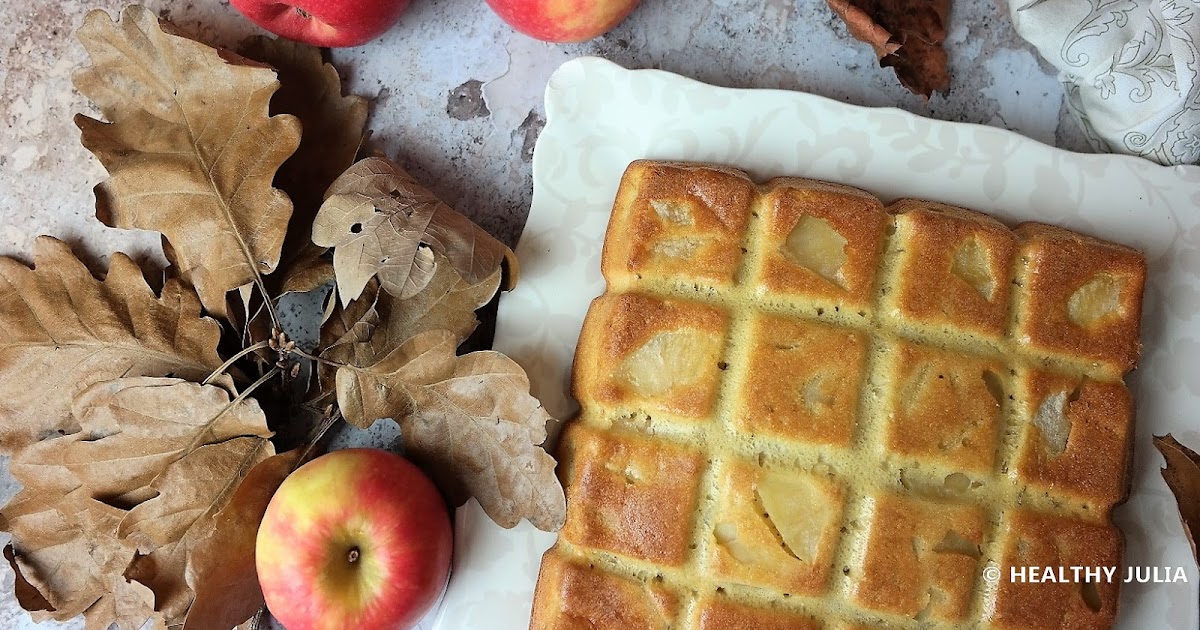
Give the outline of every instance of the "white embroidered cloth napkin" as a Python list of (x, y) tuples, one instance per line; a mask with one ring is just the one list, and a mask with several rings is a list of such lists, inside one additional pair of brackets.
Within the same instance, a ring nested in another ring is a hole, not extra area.
[(1137, 155), (1165, 164), (1195, 164), (1200, 162), (1200, 0), (1009, 0), (1009, 8), (1017, 32), (1037, 48), (1043, 57), (1059, 69), (1070, 111), (1081, 123), (1093, 145), (1099, 150)]

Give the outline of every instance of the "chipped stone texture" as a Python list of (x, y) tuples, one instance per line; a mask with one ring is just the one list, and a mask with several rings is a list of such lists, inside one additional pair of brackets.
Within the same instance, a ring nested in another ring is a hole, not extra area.
[[(510, 244), (515, 243), (530, 200), (530, 150), (545, 117), (540, 100), (546, 79), (563, 60), (593, 53), (632, 67), (657, 67), (725, 86), (801, 89), (860, 105), (897, 106), (931, 117), (1005, 127), (1075, 150), (1085, 150), (1086, 142), (1062, 106), (1062, 93), (1050, 70), (1015, 35), (1001, 5), (985, 0), (960, 0), (953, 12), (947, 45), (955, 80), (950, 94), (925, 101), (901, 89), (890, 70), (880, 69), (868, 46), (850, 39), (843, 24), (820, 2), (729, 0), (684, 4), (647, 0), (616, 31), (591, 42), (566, 46), (550, 45), (513, 33), (481, 3), (464, 0), (428, 0), (414, 4), (395, 29), (368, 46), (335, 51), (334, 58), (354, 91), (377, 98), (371, 117), (373, 147), (393, 155), (441, 195)], [(89, 108), (70, 86), (69, 74), (85, 59), (81, 47), (68, 35), (87, 13), (83, 5), (35, 0), (0, 7), (0, 50), (5, 55), (0, 80), (0, 254), (24, 256), (35, 234), (46, 231), (65, 238), (96, 261), (115, 247), (161, 262), (157, 239), (150, 234), (104, 230), (92, 216), (91, 188), (103, 175), (101, 168), (81, 149), (71, 115)], [(206, 40), (230, 45), (256, 29), (221, 1), (176, 3), (153, 0), (148, 5)], [(97, 0), (95, 5), (114, 13), (122, 4), (117, 0)]]
[(446, 111), (451, 118), (462, 121), (488, 116), (491, 114), (483, 97), (482, 88), (482, 82), (472, 79), (450, 91)]
[[(12, 255), (27, 261), (33, 238), (44, 232), (71, 243), (77, 251), (94, 263), (107, 261), (107, 253), (117, 248), (140, 260), (149, 259), (162, 263), (158, 236), (146, 232), (106, 230), (94, 217), (94, 200), (91, 189), (105, 175), (99, 164), (82, 148), (72, 116), (79, 112), (97, 114), (71, 86), (70, 74), (85, 61), (84, 49), (70, 36), (88, 10), (82, 4), (35, 0), (18, 6), (7, 2), (0, 6), (0, 125), (0, 255)], [(174, 6), (188, 30), (209, 38), (219, 35), (228, 44), (253, 30), (226, 7), (215, 4), (202, 12), (190, 2)], [(91, 5), (115, 11), (123, 4), (115, 0), (103, 0)], [(149, 3), (153, 9), (168, 3)]]
[[(845, 27), (821, 1), (772, 0), (644, 1), (631, 17), (609, 34), (591, 42), (566, 46), (547, 44), (513, 33), (479, 0), (421, 0), (414, 3), (396, 28), (370, 45), (333, 52), (351, 90), (375, 99), (369, 124), (373, 131), (370, 148), (391, 154), (434, 191), (509, 244), (516, 244), (531, 198), (530, 161), (535, 140), (545, 122), (541, 98), (547, 78), (560, 63), (578, 55), (601, 55), (628, 67), (661, 68), (722, 86), (800, 89), (858, 105), (899, 107), (925, 116), (1004, 127), (1073, 150), (1088, 150), (1082, 134), (1063, 106), (1063, 95), (1051, 69), (1013, 33), (1003, 4), (987, 0), (956, 0), (947, 42), (954, 81), (950, 94), (924, 101), (901, 88), (890, 70), (880, 69), (869, 47), (850, 38)], [(73, 114), (92, 111), (70, 85), (70, 73), (84, 61), (83, 49), (69, 35), (93, 6), (117, 13), (122, 0), (0, 2), (0, 254), (26, 258), (36, 234), (50, 233), (66, 240), (93, 263), (105, 263), (108, 251), (123, 250), (138, 259), (163, 264), (157, 236), (149, 233), (106, 229), (94, 218), (92, 188), (105, 174), (79, 144)], [(229, 46), (257, 30), (221, 0), (148, 0), (145, 4), (206, 41)], [(32, 624), (12, 599), (12, 573), (0, 570), (0, 628), (79, 627), (83, 624)], [(395, 437), (379, 435), (373, 443), (387, 447)], [(0, 496), (15, 493), (11, 482), (0, 485)]]
[(545, 118), (539, 116), (535, 110), (531, 110), (524, 120), (517, 128), (514, 133), (521, 144), (521, 159), (525, 162), (531, 162), (536, 144), (536, 140), (546, 123)]

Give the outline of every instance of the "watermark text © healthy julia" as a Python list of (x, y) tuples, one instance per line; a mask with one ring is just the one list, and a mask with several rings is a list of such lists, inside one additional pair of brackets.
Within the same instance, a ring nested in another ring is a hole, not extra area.
[(1153, 566), (1128, 566), (1123, 574), (1118, 573), (1117, 567), (1109, 566), (1010, 566), (1009, 571), (1009, 581), (1015, 583), (1111, 583), (1118, 579), (1126, 583), (1172, 583), (1189, 581), (1183, 567)]

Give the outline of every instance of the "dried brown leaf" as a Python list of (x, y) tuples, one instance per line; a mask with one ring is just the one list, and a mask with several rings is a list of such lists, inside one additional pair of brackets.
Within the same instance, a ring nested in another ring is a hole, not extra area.
[[(392, 352), (409, 339), (430, 330), (447, 330), (455, 335), (459, 343), (467, 339), (479, 324), (475, 311), (490, 302), (500, 287), (501, 269), (479, 283), (473, 285), (465, 280), (448, 264), (438, 264), (432, 280), (420, 293), (408, 299), (401, 299), (381, 290), (376, 279), (370, 280), (361, 297), (345, 307), (335, 304), (333, 314), (321, 328), (322, 356), (329, 360), (361, 366), (371, 365)], [(321, 375), (323, 382), (329, 383), (334, 373), (328, 366), (322, 366)]]
[(19, 604), (24, 610), (32, 612), (52, 612), (54, 608), (41, 592), (24, 577), (11, 545), (6, 545), (3, 551), (4, 555), (15, 575), (14, 586), (14, 594)]
[(946, 92), (950, 85), (947, 54), (941, 46), (946, 37), (950, 0), (936, 0), (932, 2), (912, 0), (827, 0), (828, 5), (847, 25), (852, 36), (871, 45), (880, 61), (881, 67), (893, 67), (902, 85), (914, 93), (928, 98), (935, 91)]
[(344, 360), (351, 360), (357, 353), (353, 350), (353, 346), (368, 341), (382, 321), (377, 307), (381, 292), (377, 279), (372, 278), (366, 286), (360, 298), (345, 306), (338, 303), (334, 295), (330, 296), (329, 312), (322, 324), (319, 343), (323, 356), (330, 358), (337, 356)]
[(339, 175), (352, 165), (366, 136), (365, 127), (368, 110), (368, 100), (358, 95), (343, 95), (341, 80), (335, 67), (323, 59), (321, 49), (285, 39), (258, 36), (247, 40), (240, 49), (245, 56), (270, 65), (277, 69), (281, 86), (271, 100), (270, 113), (295, 115), (302, 123), (304, 132), (298, 149), (281, 167), (275, 181), (293, 200), (294, 210), (285, 241), (279, 269), (271, 278), (277, 294), (311, 291), (333, 279), (332, 264), (321, 256), (326, 250), (311, 242), (312, 225), (327, 189)]
[(0, 258), (0, 367), (0, 451), (10, 452), (45, 438), (80, 430), (71, 413), (73, 397), (92, 384), (121, 376), (173, 375), (194, 380), (203, 379), (222, 362), (216, 350), (221, 330), (214, 320), (200, 317), (200, 303), (194, 293), (177, 280), (168, 280), (159, 296), (146, 283), (139, 266), (123, 254), (113, 254), (105, 280), (97, 280), (64, 243), (49, 237), (39, 237), (33, 245), (34, 269), (7, 258)]
[(529, 391), (529, 381), (523, 370), (512, 360), (497, 352), (476, 352), (459, 357), (454, 354), (459, 340), (453, 332), (433, 330), (416, 336), (373, 365), (362, 368), (348, 366), (339, 369), (336, 378), (339, 407), (348, 420), (362, 427), (381, 417), (394, 417), (401, 426), (406, 453), (426, 466), (448, 498), (457, 505), (474, 495), (491, 518), (503, 527), (513, 527), (524, 517), (542, 530), (553, 531), (561, 527), (565, 514), (565, 497), (554, 472), (555, 462), (542, 447), (550, 417)]
[[(270, 499), (287, 476), (316, 453), (319, 442), (335, 421), (335, 417), (319, 414), (319, 419), (301, 445), (285, 453), (268, 457), (254, 465), (238, 484), (226, 503), (210, 517), (211, 524), (198, 521), (199, 535), (189, 552), (185, 579), (195, 596), (187, 612), (183, 629), (230, 628), (252, 619), (265, 604), (256, 573), (255, 557), (256, 535)], [(315, 411), (302, 405), (292, 416), (300, 413), (311, 414)]]
[[(85, 630), (108, 630), (115, 623), (119, 630), (160, 630), (166, 628), (161, 616), (153, 612), (154, 604), (154, 594), (148, 586), (115, 573), (108, 576), (109, 584), (108, 593), (82, 614), (85, 620)], [(152, 623), (147, 626), (148, 618)]]
[[(233, 402), (225, 389), (171, 378), (129, 377), (97, 383), (80, 393), (73, 407), (81, 432), (35, 444), (15, 456), (10, 469), (25, 488), (2, 510), (4, 528), (11, 530), (16, 558), (26, 579), (54, 607), (56, 620), (83, 614), (104, 629), (113, 620), (129, 619), (128, 627), (137, 628), (156, 610), (167, 624), (181, 622), (193, 595), (184, 578), (193, 544), (207, 537), (214, 523), (212, 516), (225, 505), (239, 482), (256, 463), (273, 454), (265, 417), (255, 401)], [(139, 608), (138, 601), (148, 601), (148, 608)], [(129, 512), (113, 503), (129, 504)]]
[[(73, 416), (82, 430), (67, 437), (38, 443), (17, 454), (11, 462), (11, 472), (22, 483), (43, 493), (65, 470), (94, 497), (117, 506), (134, 506), (154, 496), (153, 481), (163, 470), (201, 445), (221, 442), (243, 436), (269, 438), (272, 434), (257, 403), (251, 399), (231, 407), (229, 394), (223, 389), (170, 378), (129, 377), (93, 384), (74, 400)], [(63, 483), (55, 483), (53, 487), (62, 489)]]
[(376, 356), (383, 356), (413, 337), (431, 330), (445, 330), (451, 332), (459, 343), (467, 339), (480, 323), (475, 311), (489, 303), (498, 291), (501, 280), (501, 271), (498, 267), (491, 275), (476, 284), (466, 281), (449, 265), (439, 264), (432, 280), (420, 293), (404, 301), (383, 291), (380, 295), (376, 307), (382, 322), (371, 341)]
[[(372, 278), (359, 298), (344, 306), (338, 301), (336, 292), (329, 296), (326, 315), (320, 329), (319, 354), (324, 360), (357, 365), (368, 365), (374, 352), (367, 344), (382, 321), (377, 306), (381, 292), (377, 279)], [(316, 368), (320, 392), (327, 394), (335, 390), (334, 380), (338, 366), (332, 363), (319, 363)]]
[(291, 115), (268, 116), (268, 105), (279, 84), (272, 69), (179, 35), (143, 7), (127, 7), (116, 24), (103, 10), (89, 13), (77, 34), (93, 63), (74, 77), (77, 89), (90, 99), (110, 122), (106, 123), (80, 115), (76, 117), (83, 143), (107, 169), (111, 177), (96, 187), (97, 217), (109, 226), (160, 231), (171, 246), (164, 249), (181, 276), (194, 286), (208, 312), (224, 315), (226, 292), (256, 281), (276, 268), (292, 207), (287, 195), (271, 186), (277, 168), (296, 150), (300, 139), (300, 122)]
[[(295, 251), (300, 252), (296, 256), (289, 258), (285, 252), (286, 268), (281, 273), (275, 294), (280, 295), (291, 293), (306, 293), (317, 289), (333, 281), (335, 277), (332, 261), (324, 256), (325, 250), (314, 245), (310, 241), (307, 245), (301, 246)], [(285, 251), (292, 251), (287, 249), (285, 244)]]
[(329, 190), (313, 226), (313, 240), (317, 245), (334, 248), (334, 267), (339, 294), (343, 305), (359, 297), (372, 276), (377, 276), (384, 291), (403, 300), (416, 295), (432, 281), (437, 266), (435, 256), (444, 256), (464, 280), (473, 285), (485, 281), (507, 260), (511, 282), (515, 280), (517, 269), (515, 256), (512, 251), (469, 220), (439, 200), (397, 165), (381, 158), (368, 158), (357, 163), (336, 180)]
[(1182, 524), (1195, 558), (1200, 561), (1197, 551), (1196, 536), (1200, 531), (1200, 455), (1175, 440), (1172, 435), (1154, 436), (1153, 441), (1154, 445), (1163, 455), (1166, 465), (1160, 472), (1176, 498)]
[(147, 587), (122, 575), (124, 569), (134, 557), (136, 549), (131, 543), (118, 539), (117, 529), (126, 511), (93, 500), (80, 490), (50, 501), (26, 501), (6, 506), (3, 513), (5, 529), (12, 532), (14, 538), (4, 552), (18, 573), (19, 580), (38, 592), (40, 599), (19, 600), (32, 614), (35, 620), (53, 619), (64, 621), (83, 614), (88, 628), (106, 628), (116, 622), (121, 629), (135, 630), (153, 615), (154, 603), (153, 595)]
[(256, 465), (274, 454), (271, 441), (258, 437), (241, 437), (219, 443), (201, 446), (170, 466), (155, 480), (153, 487), (160, 494), (131, 510), (121, 524), (117, 534), (136, 543), (139, 553), (125, 575), (148, 585), (155, 594), (156, 609), (170, 626), (182, 623), (195, 596), (185, 579), (194, 549), (211, 535), (215, 526), (215, 515), (228, 504), (239, 484)]
[(228, 504), (216, 514), (212, 533), (192, 550), (191, 560), (186, 581), (196, 595), (187, 615), (183, 630), (206, 630), (210, 628), (230, 628), (251, 619), (265, 603), (256, 572), (255, 557), (256, 534), (270, 500), (284, 479), (306, 459), (309, 449), (302, 447), (266, 459), (254, 467), (238, 487)]

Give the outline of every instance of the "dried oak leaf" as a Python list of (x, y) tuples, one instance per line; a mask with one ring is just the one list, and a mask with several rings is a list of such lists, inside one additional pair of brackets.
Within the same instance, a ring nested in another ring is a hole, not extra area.
[(946, 92), (950, 85), (947, 54), (942, 47), (945, 37), (951, 0), (935, 0), (931, 2), (912, 0), (827, 0), (828, 5), (847, 25), (850, 32), (855, 38), (871, 45), (879, 59), (881, 67), (892, 67), (901, 83), (912, 92), (928, 98), (935, 91)]
[(165, 375), (201, 380), (223, 362), (216, 352), (221, 330), (215, 321), (200, 316), (200, 303), (193, 291), (177, 280), (167, 280), (159, 296), (148, 286), (138, 265), (121, 253), (113, 254), (106, 277), (98, 281), (66, 244), (44, 235), (33, 243), (34, 268), (8, 258), (0, 258), (0, 366), (0, 451), (9, 453), (47, 437), (80, 430), (71, 413), (73, 397), (94, 383), (122, 376)]
[(353, 164), (367, 134), (365, 128), (368, 111), (368, 100), (358, 95), (343, 95), (341, 80), (335, 67), (324, 60), (321, 49), (285, 39), (256, 36), (243, 43), (240, 52), (249, 58), (272, 65), (278, 71), (281, 87), (271, 99), (270, 110), (272, 114), (291, 114), (299, 118), (305, 132), (296, 151), (280, 168), (275, 183), (292, 198), (294, 210), (285, 240), (279, 269), (270, 279), (277, 288), (276, 294), (314, 290), (333, 279), (332, 264), (321, 255), (327, 250), (311, 242), (312, 225), (327, 189), (337, 177)]
[(186, 575), (187, 583), (195, 594), (195, 599), (188, 612), (183, 630), (206, 630), (210, 628), (231, 628), (251, 619), (265, 603), (256, 572), (255, 557), (256, 534), (270, 500), (285, 478), (305, 460), (311, 451), (307, 448), (301, 447), (268, 458), (255, 466), (243, 480), (226, 506), (216, 513), (211, 534), (193, 548), (191, 562)]
[[(400, 299), (380, 289), (377, 279), (370, 279), (361, 297), (347, 306), (335, 304), (331, 316), (321, 327), (322, 357), (334, 361), (361, 366), (373, 364), (413, 337), (430, 330), (447, 330), (454, 334), (460, 343), (469, 337), (479, 323), (476, 311), (492, 300), (499, 288), (502, 270), (498, 267), (488, 278), (477, 284), (466, 282), (449, 264), (437, 264), (433, 279), (419, 293), (409, 299)], [(319, 371), (323, 382), (330, 383), (334, 369), (322, 364)]]
[(292, 208), (287, 195), (271, 186), (277, 169), (298, 148), (301, 122), (289, 115), (268, 116), (268, 105), (279, 84), (273, 69), (176, 34), (173, 28), (140, 6), (127, 7), (116, 24), (103, 10), (89, 13), (77, 34), (93, 63), (75, 76), (75, 86), (101, 110), (108, 123), (79, 115), (74, 119), (82, 132), (82, 144), (99, 159), (111, 176), (96, 187), (97, 217), (108, 226), (159, 231), (165, 236), (164, 251), (181, 276), (195, 287), (207, 311), (223, 316), (226, 311), (226, 292), (258, 280), (276, 268)]
[[(292, 293), (305, 293), (316, 290), (333, 281), (335, 277), (333, 263), (325, 255), (327, 249), (319, 247), (309, 241), (293, 250), (285, 241), (285, 250), (284, 259), (281, 263), (283, 268), (276, 283), (275, 275), (267, 277), (271, 282), (270, 290), (276, 296)], [(286, 252), (297, 252), (291, 255)]]
[(467, 218), (440, 201), (397, 165), (381, 158), (367, 158), (355, 164), (333, 183), (328, 191), (313, 228), (313, 240), (317, 245), (334, 248), (334, 266), (338, 291), (343, 305), (360, 297), (371, 276), (377, 276), (384, 291), (403, 300), (414, 296), (433, 280), (437, 266), (435, 256), (444, 256), (464, 280), (473, 285), (482, 282), (507, 260), (509, 270), (509, 285), (516, 281), (518, 267), (513, 252)]
[(201, 446), (166, 469), (152, 484), (160, 495), (133, 508), (121, 524), (118, 534), (136, 543), (139, 553), (125, 574), (149, 586), (155, 593), (156, 608), (172, 626), (183, 622), (195, 595), (187, 581), (188, 566), (201, 560), (195, 557), (201, 543), (210, 536), (215, 526), (214, 516), (228, 504), (239, 484), (252, 468), (275, 453), (271, 441), (256, 437), (240, 437), (220, 443)]
[[(108, 598), (96, 616), (104, 629), (112, 619), (103, 615), (134, 616), (131, 597), (149, 592), (150, 606), (134, 628), (153, 612), (169, 625), (181, 623), (193, 596), (185, 578), (193, 546), (211, 533), (215, 514), (226, 505), (241, 480), (254, 465), (273, 454), (265, 417), (255, 401), (232, 402), (226, 389), (169, 378), (129, 377), (94, 384), (78, 396), (74, 411), (82, 430), (74, 435), (43, 441), (17, 454), (12, 463), (13, 474), (25, 487), (1, 512), (24, 576), (54, 606), (56, 618), (66, 619), (85, 611), (78, 606), (65, 607), (59, 602)], [(101, 563), (96, 553), (111, 548), (109, 552)], [(128, 511), (111, 503), (129, 503)]]
[(1197, 556), (1196, 534), (1200, 531), (1200, 455), (1176, 441), (1171, 434), (1163, 436), (1155, 436), (1152, 441), (1165, 459), (1166, 467), (1161, 470), (1161, 474), (1175, 496), (1182, 524), (1195, 558), (1200, 562), (1200, 556)]
[[(13, 476), (27, 486), (43, 491), (65, 471), (94, 497), (116, 506), (135, 506), (155, 496), (151, 484), (162, 471), (201, 444), (217, 443), (243, 436), (271, 437), (263, 413), (254, 401), (231, 406), (228, 392), (218, 387), (201, 385), (173, 378), (127, 377), (94, 384), (76, 397), (72, 413), (81, 430), (69, 436), (34, 444), (14, 456), (10, 466)], [(172, 403), (176, 396), (189, 404)]]
[(485, 351), (456, 356), (458, 337), (450, 331), (431, 330), (414, 337), (373, 365), (339, 367), (336, 378), (338, 404), (347, 420), (362, 427), (379, 418), (392, 417), (400, 423), (406, 454), (425, 465), (449, 499), (457, 506), (473, 495), (493, 521), (509, 529), (525, 518), (540, 529), (551, 531), (561, 528), (565, 515), (564, 493), (554, 473), (555, 461), (540, 445), (545, 441), (549, 415), (529, 392), (529, 379), (517, 364), (500, 353)]
[(18, 600), (37, 622), (49, 619), (65, 621), (83, 614), (87, 630), (107, 630), (113, 622), (122, 630), (135, 630), (142, 627), (147, 619), (154, 618), (154, 596), (148, 587), (123, 575), (124, 570), (134, 558), (136, 549), (132, 543), (118, 539), (117, 528), (127, 512), (92, 499), (81, 489), (49, 502), (42, 497), (10, 503), (3, 510), (3, 529), (12, 533), (12, 540), (4, 552), (16, 574)]
[(53, 611), (54, 607), (36, 587), (31, 584), (23, 574), (11, 545), (6, 545), (3, 550), (4, 555), (15, 575), (14, 586), (14, 595), (24, 610), (34, 612)]
[(304, 405), (296, 405), (290, 412), (293, 425), (299, 416), (310, 416), (315, 419), (310, 432), (299, 446), (287, 452), (269, 457), (255, 465), (241, 482), (227, 504), (213, 516), (214, 523), (208, 536), (193, 546), (185, 579), (195, 595), (186, 617), (183, 630), (206, 630), (210, 628), (251, 627), (265, 603), (256, 572), (256, 539), (258, 530), (270, 500), (285, 478), (317, 453), (320, 441), (338, 418)]

